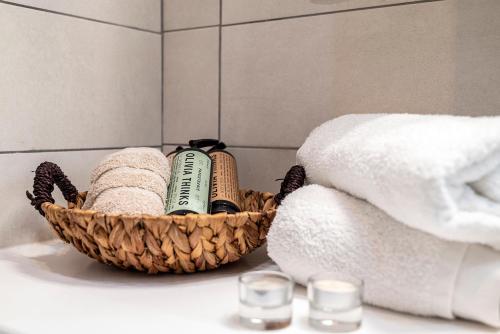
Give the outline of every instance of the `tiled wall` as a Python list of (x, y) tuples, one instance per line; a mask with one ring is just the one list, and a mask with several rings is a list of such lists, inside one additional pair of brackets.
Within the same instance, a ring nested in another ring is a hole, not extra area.
[[(86, 190), (90, 170), (97, 161), (112, 150), (127, 146), (152, 146), (161, 148), (162, 97), (161, 92), (161, 0), (13, 0), (0, 2), (0, 201), (2, 205), (0, 217), (0, 247), (52, 237), (48, 226), (29, 204), (24, 192), (31, 189), (36, 166), (46, 160), (57, 162), (79, 189)], [(56, 190), (56, 202), (66, 204)]]
[(279, 183), (273, 180), (281, 177), (294, 162), (296, 150), (314, 127), (333, 117), (349, 113), (403, 112), (414, 113), (445, 113), (465, 115), (500, 115), (500, 9), (500, 0), (450, 0), (428, 1), (376, 0), (241, 0), (203, 1), (165, 0), (164, 51), (165, 95), (164, 136), (165, 152), (193, 137), (219, 137), (227, 143), (238, 158), (242, 186), (262, 190), (277, 191)]
[(329, 119), (347, 113), (393, 112), (500, 115), (500, 0), (439, 0), (435, 1), (375, 0), (173, 0), (0, 0), (0, 168), (0, 200), (3, 205), (0, 220), (0, 247), (50, 237), (47, 227), (28, 204), (23, 192), (31, 187), (34, 168), (45, 159), (59, 163), (79, 189), (86, 189), (89, 170), (105, 154), (126, 146), (152, 146), (169, 150), (191, 138), (218, 137), (225, 141), (238, 159), (241, 187), (277, 191), (280, 183), (273, 180), (281, 177), (295, 161), (295, 153), (311, 129)]

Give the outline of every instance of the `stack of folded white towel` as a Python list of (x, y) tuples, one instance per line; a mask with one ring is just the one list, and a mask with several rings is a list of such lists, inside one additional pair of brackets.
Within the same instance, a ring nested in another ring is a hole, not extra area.
[(304, 167), (309, 185), (297, 190), (286, 198), (279, 209), (268, 236), (268, 252), (274, 261), (303, 285), (309, 275), (323, 271), (334, 271), (359, 277), (365, 281), (365, 301), (372, 304), (421, 315), (439, 316), (447, 318), (461, 317), (500, 327), (500, 213), (500, 117), (486, 117), (476, 118), (438, 115), (373, 114), (343, 116), (321, 125), (311, 133), (297, 154), (298, 163)]
[(82, 208), (94, 210), (110, 214), (141, 214), (160, 215), (164, 214), (165, 200), (170, 177), (170, 168), (168, 160), (159, 150), (151, 148), (126, 148), (105, 157), (92, 172), (89, 190), (84, 204)]

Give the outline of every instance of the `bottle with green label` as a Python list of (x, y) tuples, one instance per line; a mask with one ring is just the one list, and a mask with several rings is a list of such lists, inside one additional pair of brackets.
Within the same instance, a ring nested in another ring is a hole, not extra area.
[(194, 148), (188, 148), (177, 152), (173, 161), (173, 165), (166, 203), (166, 214), (171, 214), (184, 215), (190, 213), (205, 214), (210, 212), (211, 181), (212, 177), (212, 161), (209, 155), (202, 150)]

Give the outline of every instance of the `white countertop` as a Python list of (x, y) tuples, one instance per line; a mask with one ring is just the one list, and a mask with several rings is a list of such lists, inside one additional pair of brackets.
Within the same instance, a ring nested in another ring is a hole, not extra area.
[[(150, 276), (140, 273), (123, 271), (99, 263), (79, 253), (70, 246), (60, 241), (49, 242), (25, 245), (0, 250), (0, 333), (52, 333), (76, 334), (81, 333), (194, 333), (197, 329), (206, 333), (256, 333), (239, 326), (237, 315), (237, 277), (239, 273), (251, 270), (278, 269), (267, 257), (263, 248), (237, 262), (211, 272), (186, 275), (165, 274)], [(363, 326), (357, 333), (498, 333), (492, 329), (474, 323), (415, 317), (367, 306), (364, 310)], [(298, 287), (294, 303), (294, 318), (291, 326), (276, 332), (283, 333), (297, 333), (314, 332), (307, 324), (307, 304), (304, 288)]]

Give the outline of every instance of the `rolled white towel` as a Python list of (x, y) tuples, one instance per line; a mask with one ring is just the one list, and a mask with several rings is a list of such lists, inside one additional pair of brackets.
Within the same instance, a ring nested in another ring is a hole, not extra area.
[(93, 183), (103, 174), (110, 170), (121, 167), (127, 167), (144, 169), (149, 170), (157, 174), (163, 178), (167, 184), (169, 183), (170, 173), (170, 168), (168, 160), (162, 152), (157, 149), (145, 147), (135, 147), (133, 148), (126, 148), (108, 155), (104, 158), (92, 172), (90, 182)]
[(500, 184), (500, 117), (482, 117), (476, 118), (440, 115), (378, 114), (343, 116), (327, 122), (313, 130), (297, 154), (298, 163), (304, 166), (309, 182), (336, 188), (368, 201), (398, 220), (410, 226), (449, 240), (484, 243), (500, 249), (500, 189), (495, 185)]
[[(468, 244), (443, 240), (400, 223), (370, 204), (336, 190), (317, 185), (310, 185), (296, 190), (285, 199), (279, 208), (268, 235), (268, 254), (283, 271), (292, 275), (297, 282), (305, 285), (309, 276), (324, 271), (335, 272), (363, 279), (365, 286), (365, 302), (399, 311), (422, 315), (452, 318), (456, 315), (498, 326), (498, 320), (494, 318), (496, 310), (483, 311), (495, 302), (498, 306), (498, 289), (500, 277), (469, 282), (471, 275), (484, 275), (486, 271), (477, 271), (478, 264), (470, 261), (463, 268), (462, 261), (468, 250)], [(463, 305), (463, 300), (469, 300), (469, 307)], [(459, 302), (457, 307), (453, 304), (457, 298)], [(474, 289), (466, 287), (475, 284)], [(475, 297), (477, 290), (482, 293)], [(500, 264), (500, 254), (496, 259)], [(489, 295), (489, 300), (481, 301)]]
[(167, 184), (163, 178), (157, 174), (149, 170), (137, 168), (123, 167), (117, 167), (119, 168), (112, 169), (102, 174), (95, 182), (91, 184), (82, 209), (90, 209), (99, 195), (107, 189), (121, 187), (136, 187), (151, 191), (159, 196), (159, 197), (163, 202), (166, 200)]
[(85, 210), (89, 209), (110, 214), (140, 214), (163, 215), (166, 197), (166, 193), (170, 178), (170, 168), (168, 160), (159, 150), (151, 148), (126, 148), (105, 157), (92, 172), (90, 185), (85, 202), (81, 208)]
[(93, 210), (108, 214), (128, 214), (132, 215), (147, 214), (155, 216), (164, 214), (164, 203), (158, 195), (151, 191), (135, 187), (119, 187), (115, 188), (111, 188), (104, 191), (97, 197), (91, 208)]

